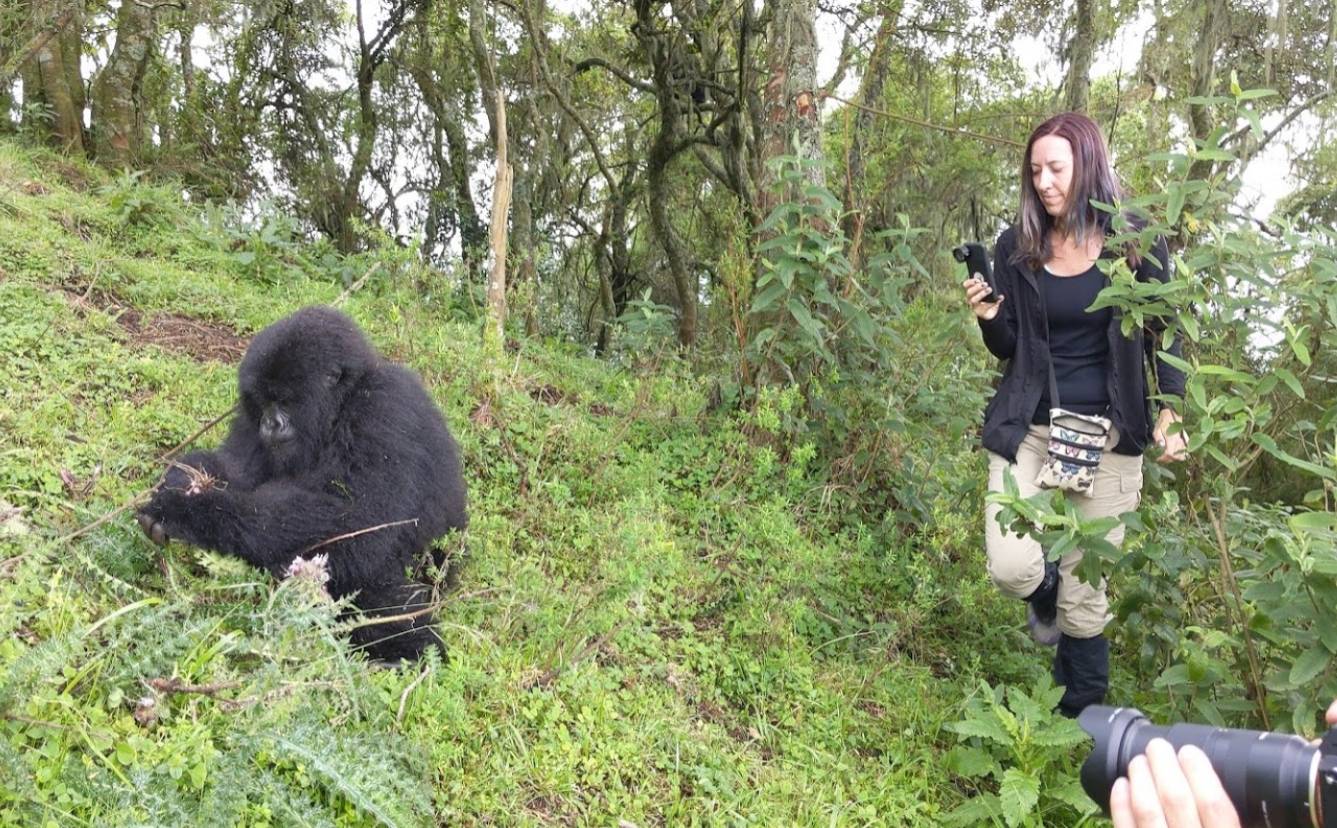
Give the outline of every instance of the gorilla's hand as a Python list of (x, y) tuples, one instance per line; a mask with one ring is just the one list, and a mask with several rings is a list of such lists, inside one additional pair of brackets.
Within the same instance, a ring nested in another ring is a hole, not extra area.
[(150, 501), (137, 515), (137, 520), (145, 533), (153, 542), (163, 545), (170, 539), (177, 539), (194, 546), (211, 547), (211, 531), (223, 506), (224, 492), (211, 486), (200, 487), (198, 478), (192, 478), (189, 471), (180, 472), (183, 478), (180, 485), (172, 485), (174, 469), (152, 497)]
[(164, 526), (144, 511), (136, 513), (136, 519), (146, 536), (154, 543), (160, 546), (165, 546), (170, 539)]
[(175, 512), (178, 517), (182, 516), (184, 503), (176, 503), (178, 499), (165, 497), (165, 493), (172, 492), (179, 493), (187, 499), (192, 499), (220, 485), (220, 477), (216, 470), (217, 462), (211, 462), (208, 453), (195, 452), (177, 461), (171, 462), (150, 504), (136, 515), (136, 519), (147, 537), (160, 546), (165, 545), (174, 536), (181, 535), (169, 531), (162, 518), (170, 510)]

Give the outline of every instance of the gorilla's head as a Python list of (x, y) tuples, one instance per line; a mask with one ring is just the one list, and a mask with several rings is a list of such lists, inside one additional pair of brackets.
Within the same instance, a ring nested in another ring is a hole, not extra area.
[(345, 401), (364, 374), (375, 366), (379, 357), (352, 320), (330, 307), (308, 307), (263, 329), (250, 344), (239, 369), (239, 390), (243, 414), (254, 428), (277, 468), (293, 473), (319, 456), (321, 448), (328, 442)]

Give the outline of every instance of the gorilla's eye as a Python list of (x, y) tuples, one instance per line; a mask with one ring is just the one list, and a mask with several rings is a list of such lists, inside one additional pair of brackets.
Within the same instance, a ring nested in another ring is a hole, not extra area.
[(344, 373), (342, 367), (336, 367), (327, 373), (326, 378), (326, 385), (331, 388), (337, 385), (342, 380)]

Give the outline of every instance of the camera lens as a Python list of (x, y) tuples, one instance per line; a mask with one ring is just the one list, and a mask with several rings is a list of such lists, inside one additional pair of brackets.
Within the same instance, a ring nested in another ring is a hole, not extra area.
[(1080, 776), (1084, 791), (1108, 813), (1110, 791), (1115, 780), (1126, 775), (1129, 760), (1144, 752), (1149, 740), (1160, 737), (1176, 748), (1193, 744), (1206, 753), (1245, 826), (1308, 827), (1316, 826), (1311, 800), (1319, 749), (1297, 736), (1256, 731), (1238, 730), (1186, 723), (1155, 727), (1137, 709), (1090, 706), (1080, 716), (1077, 723), (1095, 739), (1095, 747), (1081, 768)]
[(952, 254), (956, 261), (961, 262), (965, 262), (968, 257), (968, 251), (966, 245), (962, 245), (952, 249)]

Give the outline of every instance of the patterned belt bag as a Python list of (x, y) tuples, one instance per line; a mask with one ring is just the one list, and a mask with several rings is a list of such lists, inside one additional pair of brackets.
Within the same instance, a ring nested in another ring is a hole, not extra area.
[(1047, 447), (1048, 456), (1039, 469), (1035, 482), (1040, 488), (1068, 490), (1092, 497), (1095, 475), (1110, 433), (1111, 420), (1103, 416), (1079, 414), (1054, 407), (1050, 412), (1050, 434)]

